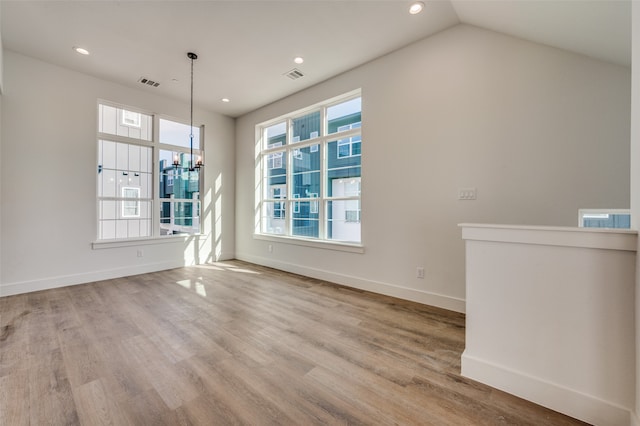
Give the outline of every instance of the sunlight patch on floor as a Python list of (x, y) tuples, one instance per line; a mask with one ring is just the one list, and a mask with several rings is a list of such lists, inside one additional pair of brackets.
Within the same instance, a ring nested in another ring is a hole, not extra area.
[(194, 265), (195, 267), (200, 268), (219, 271), (225, 271), (241, 273), (252, 274), (257, 275), (261, 275), (261, 273), (248, 269), (238, 267), (234, 265), (221, 262), (217, 262), (215, 263), (204, 264), (198, 265)]
[(191, 280), (180, 280), (182, 281), (178, 281), (175, 283), (187, 289), (192, 289)]

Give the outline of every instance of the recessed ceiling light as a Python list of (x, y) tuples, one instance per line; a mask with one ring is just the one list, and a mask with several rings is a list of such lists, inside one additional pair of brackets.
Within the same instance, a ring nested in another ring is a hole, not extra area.
[(412, 3), (409, 9), (409, 13), (414, 15), (420, 13), (424, 9), (425, 5), (423, 2), (419, 1), (417, 2)]
[(85, 49), (80, 47), (74, 46), (73, 49), (76, 52), (83, 55), (89, 55), (89, 51)]
[(296, 64), (302, 64), (304, 61), (305, 60), (301, 57), (297, 57), (293, 59)]
[(225, 103), (229, 103), (230, 101), (230, 99), (226, 98), (222, 98), (221, 101)]

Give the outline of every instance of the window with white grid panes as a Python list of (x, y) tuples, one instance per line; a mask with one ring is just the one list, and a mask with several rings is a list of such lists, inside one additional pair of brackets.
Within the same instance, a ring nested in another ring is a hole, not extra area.
[[(190, 140), (191, 129), (189, 125), (162, 118), (155, 120), (153, 115), (123, 107), (98, 103), (98, 240), (111, 240), (152, 237), (171, 234), (191, 234), (200, 232), (200, 201), (201, 171), (188, 171), (191, 159)], [(204, 152), (200, 149), (201, 139), (201, 127), (194, 127), (194, 161), (201, 160)]]
[(99, 221), (98, 239), (117, 239), (147, 237), (151, 236), (153, 188), (152, 183), (153, 169), (152, 165), (153, 155), (151, 147), (100, 139), (98, 143), (99, 162), (98, 169), (98, 205)]
[(257, 193), (260, 203), (259, 223), (256, 229), (258, 234), (357, 244), (361, 243), (361, 164), (362, 142), (361, 95), (352, 93), (347, 96), (326, 102), (259, 125), (257, 129), (258, 138), (257, 143), (260, 148), (260, 162)]

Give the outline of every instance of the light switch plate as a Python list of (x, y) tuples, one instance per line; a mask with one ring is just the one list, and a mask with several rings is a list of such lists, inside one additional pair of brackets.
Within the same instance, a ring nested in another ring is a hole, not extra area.
[(458, 199), (461, 200), (476, 200), (477, 198), (477, 192), (476, 188), (460, 188), (458, 192)]

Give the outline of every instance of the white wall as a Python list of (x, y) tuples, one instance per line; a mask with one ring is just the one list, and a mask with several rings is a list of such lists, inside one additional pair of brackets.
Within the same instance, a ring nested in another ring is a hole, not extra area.
[[(3, 149), (2, 138), (2, 109), (3, 97), (0, 91), (0, 202), (2, 199), (2, 153)], [(0, 286), (2, 282), (1, 280), (2, 274), (2, 258), (3, 260), (2, 251), (2, 244), (0, 243)], [(0, 241), (3, 241), (2, 224), (2, 210), (0, 207)], [(2, 46), (0, 46), (0, 53), (2, 50)]]
[(147, 91), (132, 89), (55, 66), (5, 50), (5, 88), (2, 100), (2, 162), (0, 167), (2, 188), (1, 218), (2, 240), (2, 269), (0, 295), (97, 280), (234, 256), (234, 119), (198, 109), (194, 110), (194, 122), (205, 124), (205, 150), (206, 154), (205, 187), (203, 194), (203, 221), (206, 235), (198, 240), (143, 246), (143, 258), (136, 257), (138, 246), (93, 250), (90, 243), (96, 239), (96, 151), (97, 99), (103, 99), (175, 117), (188, 119), (189, 105), (160, 97)]
[[(631, 119), (631, 143), (630, 152), (631, 174), (631, 196), (632, 228), (636, 230), (640, 229), (640, 121), (636, 119)], [(631, 118), (640, 117), (640, 5), (633, 1), (632, 6), (632, 99)], [(636, 257), (636, 266), (635, 324), (636, 332), (636, 372), (635, 425), (640, 425), (640, 257)], [(640, 244), (637, 250), (640, 254)]]
[[(464, 310), (464, 249), (457, 223), (468, 222), (576, 226), (578, 208), (629, 207), (629, 141), (630, 69), (466, 25), (459, 25), (318, 85), (237, 119), (236, 257), (287, 270), (457, 310)], [(363, 95), (363, 149), (362, 208), (364, 254), (339, 252), (252, 239), (254, 220), (254, 131), (257, 123), (360, 87)], [(458, 188), (477, 187), (477, 201), (457, 201)], [(416, 266), (425, 266), (425, 279), (415, 279)], [(273, 244), (273, 253), (268, 253), (267, 244)]]
[[(2, 42), (1, 33), (1, 27), (0, 29), (0, 200), (2, 200), (2, 172), (1, 174), (2, 166), (2, 130), (1, 132), (2, 124), (2, 104), (3, 82), (3, 60), (4, 50)], [(0, 243), (0, 278), (2, 275), (2, 248)], [(1, 210), (0, 208), (0, 241), (2, 241)], [(1, 21), (1, 15), (0, 17), (0, 23)], [(1, 277), (0, 282), (1, 284)]]
[[(0, 30), (0, 94), (2, 94), (3, 90), (3, 56), (4, 52), (2, 40), (1, 35), (1, 27)], [(0, 18), (1, 20), (1, 16), (0, 14)]]

